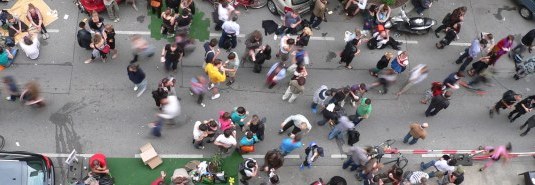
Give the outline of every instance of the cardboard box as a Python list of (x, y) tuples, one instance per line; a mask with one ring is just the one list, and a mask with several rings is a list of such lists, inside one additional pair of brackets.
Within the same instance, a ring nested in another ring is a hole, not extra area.
[(152, 169), (156, 168), (158, 166), (163, 162), (161, 158), (160, 158), (155, 150), (151, 144), (152, 143), (147, 143), (147, 144), (141, 147), (140, 148), (141, 152), (140, 156), (143, 162), (147, 165)]

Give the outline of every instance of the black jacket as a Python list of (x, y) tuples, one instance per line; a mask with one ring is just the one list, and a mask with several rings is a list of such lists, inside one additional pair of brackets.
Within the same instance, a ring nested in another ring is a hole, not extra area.
[(535, 36), (535, 29), (530, 30), (527, 34), (523, 36), (521, 40), (523, 44), (529, 47), (530, 46), (534, 45), (533, 40), (534, 42)]
[(439, 109), (446, 109), (449, 105), (449, 99), (446, 98), (442, 95), (438, 96), (436, 96), (432, 98), (429, 106), (432, 107)]
[(90, 32), (84, 29), (79, 29), (77, 35), (77, 39), (79, 46), (88, 49), (93, 49), (90, 46), (92, 37)]
[(145, 73), (140, 69), (142, 68), (138, 68), (137, 71), (134, 72), (127, 69), (129, 78), (134, 84), (138, 84), (142, 82), (145, 78)]

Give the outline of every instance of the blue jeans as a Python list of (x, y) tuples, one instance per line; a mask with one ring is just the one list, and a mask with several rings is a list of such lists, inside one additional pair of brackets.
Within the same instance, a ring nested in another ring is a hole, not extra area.
[(309, 20), (311, 28), (315, 28), (319, 26), (321, 24), (322, 20), (320, 17), (316, 17), (312, 12), (311, 16), (310, 21)]
[(356, 128), (357, 124), (358, 124), (364, 119), (362, 118), (358, 118), (361, 117), (358, 113), (358, 111), (355, 115), (355, 116), (354, 120), (352, 120), (355, 125)]
[(284, 156), (288, 155), (291, 151), (287, 151), (283, 150), (283, 148), (279, 146), (279, 151), (281, 151), (281, 154)]
[(354, 171), (358, 168), (362, 166), (362, 165), (355, 163), (350, 156), (348, 156), (348, 160), (345, 161), (342, 166), (343, 168), (344, 169), (345, 169), (350, 166), (351, 166), (350, 171)]
[[(436, 161), (437, 160), (433, 160), (420, 166), (420, 170), (423, 171), (430, 167), (434, 166), (434, 165)], [(435, 177), (435, 171), (428, 173), (430, 179), (431, 178)]]
[[(411, 136), (413, 135), (410, 134), (410, 131), (404, 138), (403, 143), (407, 143), (408, 141), (410, 145), (412, 145), (416, 143), (419, 138), (415, 138)], [(412, 138), (413, 139), (409, 142), (409, 139), (412, 137)]]
[(335, 126), (330, 132), (328, 136), (328, 139), (331, 140), (336, 137), (339, 139), (342, 139), (344, 135), (344, 133), (336, 128)]

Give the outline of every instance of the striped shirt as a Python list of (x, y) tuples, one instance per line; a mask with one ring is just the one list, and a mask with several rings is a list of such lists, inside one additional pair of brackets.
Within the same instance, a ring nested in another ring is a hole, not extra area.
[(429, 175), (425, 172), (419, 171), (413, 171), (411, 175), (409, 180), (411, 184), (420, 184), (421, 182), (422, 177), (427, 178), (425, 179), (429, 179)]

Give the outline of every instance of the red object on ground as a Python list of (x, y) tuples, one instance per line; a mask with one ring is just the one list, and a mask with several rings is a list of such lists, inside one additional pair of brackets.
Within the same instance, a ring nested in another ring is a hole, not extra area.
[(151, 184), (152, 185), (158, 185), (161, 183), (159, 182), (163, 182), (165, 181), (161, 178), (163, 177), (158, 177), (158, 178), (154, 180)]
[[(103, 0), (79, 0), (81, 4), (86, 12), (90, 13), (94, 11), (101, 12), (105, 10), (106, 10)], [(119, 4), (122, 0), (114, 0)]]
[(98, 161), (99, 161), (101, 166), (99, 167), (102, 167), (107, 166), (106, 157), (106, 156), (100, 153), (95, 153), (89, 160), (89, 165), (92, 169), (93, 167), (93, 161), (97, 160)]

